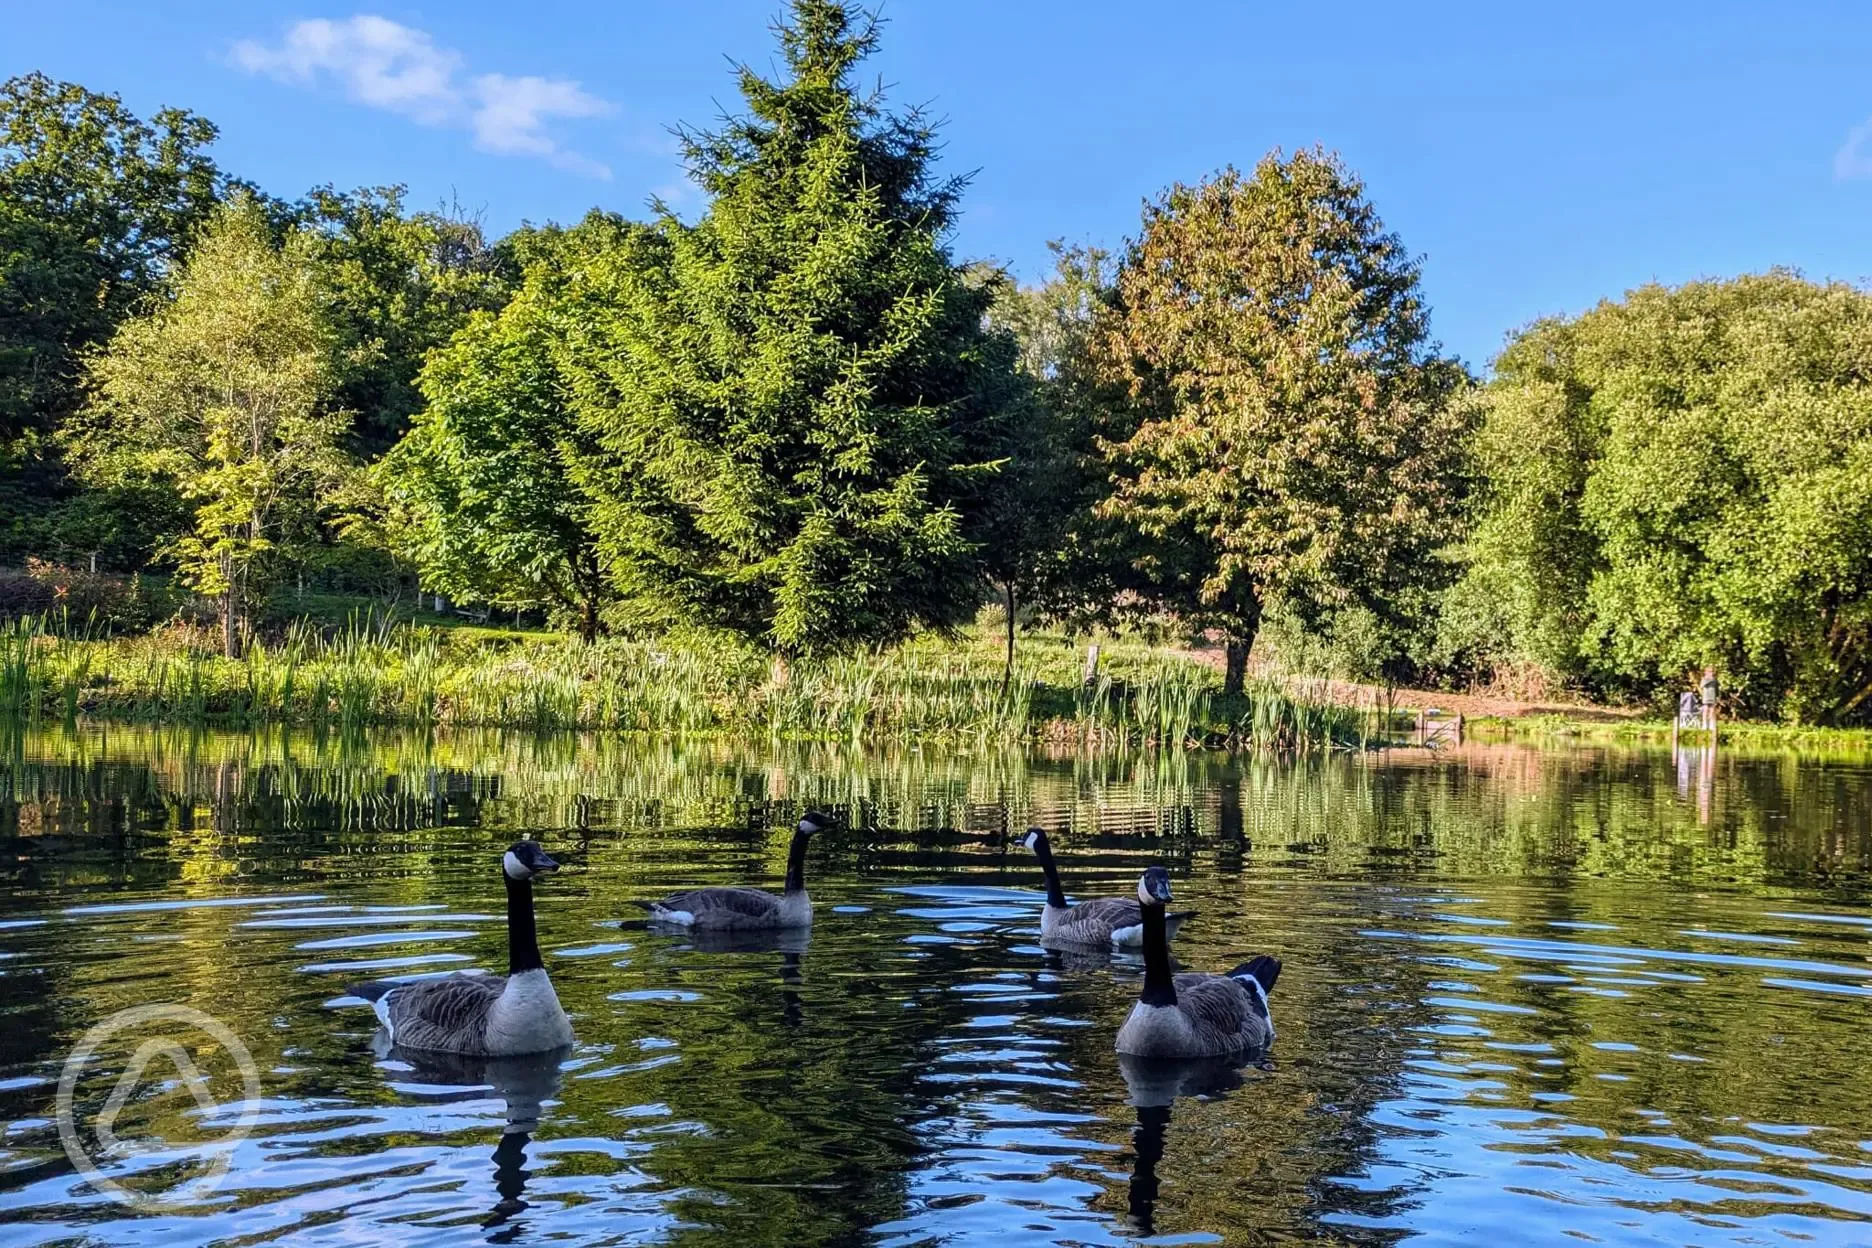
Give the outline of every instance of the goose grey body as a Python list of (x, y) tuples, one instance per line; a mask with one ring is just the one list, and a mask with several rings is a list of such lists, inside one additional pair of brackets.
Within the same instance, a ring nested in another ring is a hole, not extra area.
[(657, 901), (636, 903), (649, 910), (650, 922), (697, 931), (743, 931), (809, 928), (813, 917), (812, 904), (803, 879), (806, 846), (811, 836), (834, 825), (832, 816), (810, 811), (799, 821), (791, 842), (784, 891), (778, 895), (750, 887), (708, 887), (678, 893)]
[[(1141, 906), (1135, 899), (1118, 897), (1090, 898), (1071, 905), (1065, 898), (1046, 832), (1038, 827), (1029, 829), (1022, 844), (1039, 858), (1047, 888), (1047, 901), (1041, 916), (1041, 941), (1043, 945), (1082, 947), (1102, 945), (1131, 950), (1141, 947), (1143, 931)], [(1197, 912), (1183, 911), (1166, 915), (1167, 938), (1174, 939), (1183, 923)]]
[(556, 870), (558, 865), (534, 842), (523, 840), (507, 851), (501, 860), (508, 897), (509, 974), (501, 976), (472, 972), (406, 982), (372, 981), (348, 986), (347, 993), (371, 1002), (390, 1043), (399, 1049), (476, 1056), (499, 1057), (541, 1053), (572, 1044), (572, 1028), (543, 966), (535, 930), (531, 881), (535, 875)]
[(1140, 882), (1139, 895), (1143, 913), (1145, 978), (1139, 1000), (1117, 1034), (1117, 1052), (1138, 1057), (1188, 1059), (1225, 1055), (1264, 1048), (1276, 1038), (1267, 999), (1281, 969), (1277, 958), (1260, 955), (1225, 975), (1201, 973), (1172, 974), (1163, 912), (1170, 895), (1168, 874), (1160, 867), (1151, 867)]

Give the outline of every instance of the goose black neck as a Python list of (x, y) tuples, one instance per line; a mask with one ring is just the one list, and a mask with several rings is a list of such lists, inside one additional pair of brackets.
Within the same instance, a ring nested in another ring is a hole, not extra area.
[(506, 885), (510, 975), (544, 968), (537, 939), (531, 881), (504, 875)]
[(1145, 976), (1140, 999), (1143, 1004), (1154, 1006), (1174, 1006), (1177, 1002), (1171, 968), (1164, 903), (1140, 905), (1142, 920), (1142, 948), (1145, 965)]
[(791, 841), (785, 884), (785, 891), (789, 893), (804, 891), (804, 869), (806, 853), (809, 837), (807, 833), (796, 830)]
[(1052, 855), (1048, 838), (1042, 835), (1035, 840), (1034, 851), (1042, 867), (1046, 888), (1047, 904), (1052, 907), (1062, 909), (1066, 908), (1068, 903), (1060, 883), (1055, 863)]

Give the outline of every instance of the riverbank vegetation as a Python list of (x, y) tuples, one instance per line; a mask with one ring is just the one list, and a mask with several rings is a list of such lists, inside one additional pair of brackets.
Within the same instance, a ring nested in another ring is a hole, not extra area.
[(1113, 647), (1089, 681), (1071, 639), (1036, 636), (1019, 643), (1011, 678), (995, 638), (924, 639), (894, 648), (779, 664), (760, 650), (669, 636), (647, 641), (612, 636), (590, 643), (542, 633), (357, 619), (331, 631), (297, 624), (275, 641), (253, 639), (237, 658), (222, 654), (211, 631), (174, 626), (131, 638), (96, 638), (47, 628), (29, 616), (0, 631), (0, 719), (27, 724), (101, 716), (126, 721), (243, 727), (294, 725), (343, 734), (384, 726), (673, 733), (858, 743), (877, 738), (961, 745), (1007, 744), (1216, 746), (1285, 753), (1368, 747), (1388, 735), (1391, 720), (1381, 700), (1354, 707), (1329, 698), (1322, 682), (1256, 679), (1232, 696), (1217, 691), (1209, 668), (1139, 645)]
[[(1275, 153), (1163, 190), (1119, 248), (1060, 248), (1054, 277), (1029, 287), (951, 250), (967, 185), (939, 170), (935, 126), (858, 85), (880, 24), (832, 0), (794, 0), (774, 73), (739, 71), (740, 111), (680, 139), (701, 206), (487, 233), (459, 210), (410, 211), (399, 187), (276, 197), (215, 165), (211, 122), (178, 109), (141, 121), (116, 97), (30, 74), (0, 86), (0, 557), (6, 703), (16, 714), (347, 726), (398, 723), (1011, 741), (1054, 735), (1289, 748), (1369, 740), (1373, 715), (1286, 671), (1391, 684), (1553, 691), (1660, 708), (1705, 664), (1718, 669), (1726, 711), (1794, 725), (1872, 724), (1872, 293), (1782, 272), (1633, 292), (1584, 314), (1519, 330), (1481, 381), (1434, 342), (1418, 258), (1384, 224), (1359, 177), (1323, 147)], [(1220, 672), (1121, 644), (1090, 683), (1060, 634), (1221, 646)], [(998, 659), (970, 623), (999, 603)], [(461, 627), (460, 611), (525, 626), (512, 633)]]

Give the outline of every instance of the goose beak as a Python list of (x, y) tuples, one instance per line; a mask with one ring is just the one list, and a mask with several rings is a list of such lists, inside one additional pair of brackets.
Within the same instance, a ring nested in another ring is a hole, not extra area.
[(541, 852), (531, 866), (535, 872), (554, 872), (561, 866), (558, 862), (543, 852)]

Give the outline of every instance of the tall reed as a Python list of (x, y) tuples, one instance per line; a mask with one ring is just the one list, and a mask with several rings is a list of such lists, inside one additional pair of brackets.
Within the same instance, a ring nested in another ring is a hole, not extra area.
[(1011, 673), (965, 648), (923, 644), (779, 667), (762, 655), (737, 648), (612, 638), (588, 646), (564, 639), (467, 636), (362, 614), (329, 631), (297, 623), (276, 641), (254, 641), (240, 659), (225, 658), (186, 630), (103, 640), (25, 619), (0, 627), (0, 716), (30, 723), (54, 706), (66, 720), (85, 715), (136, 721), (237, 726), (297, 724), (347, 737), (376, 726), (399, 725), (732, 735), (858, 743), (877, 740), (934, 741), (988, 748), (1041, 739), (1107, 747), (1224, 745), (1279, 752), (1356, 747), (1374, 736), (1366, 712), (1333, 705), (1325, 690), (1262, 682), (1240, 697), (1222, 697), (1210, 669), (1180, 658), (1158, 656), (1086, 686), (1049, 684), (1023, 659)]

